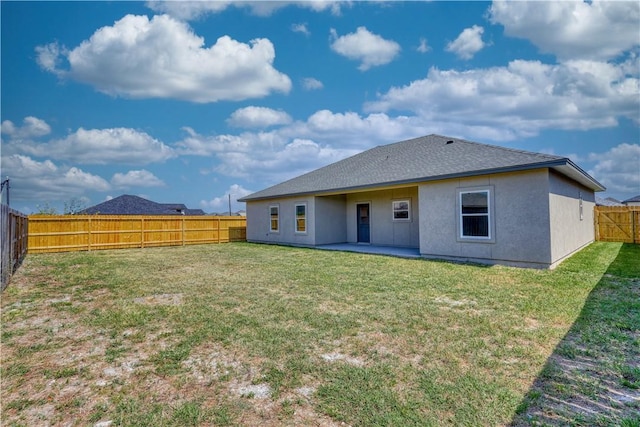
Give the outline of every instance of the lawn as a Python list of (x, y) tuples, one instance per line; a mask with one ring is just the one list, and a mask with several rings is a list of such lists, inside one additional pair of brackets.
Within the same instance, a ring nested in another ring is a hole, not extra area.
[(233, 244), (55, 254), (29, 255), (2, 296), (1, 376), (2, 425), (184, 426), (208, 425), (291, 426), (532, 425), (640, 425), (640, 246), (596, 242), (552, 271), (494, 267), (241, 243)]

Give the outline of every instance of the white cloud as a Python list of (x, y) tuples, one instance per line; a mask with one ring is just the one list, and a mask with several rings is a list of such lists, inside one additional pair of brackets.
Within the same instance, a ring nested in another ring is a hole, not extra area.
[(191, 128), (183, 128), (188, 134), (188, 136), (176, 144), (176, 149), (179, 154), (184, 155), (209, 156), (221, 155), (222, 158), (226, 153), (243, 152), (251, 152), (258, 153), (268, 147), (276, 147), (282, 144), (282, 138), (274, 131), (265, 132), (263, 131), (254, 133), (250, 132), (244, 132), (238, 135), (223, 135), (207, 136), (201, 135)]
[(299, 24), (293, 24), (291, 25), (291, 29), (294, 33), (295, 32), (301, 33), (307, 36), (311, 34), (307, 27), (307, 23), (301, 23)]
[(215, 1), (170, 1), (154, 0), (146, 2), (146, 6), (156, 12), (169, 14), (178, 19), (187, 20), (197, 19), (206, 15), (222, 12), (235, 3), (232, 1), (217, 0)]
[[(37, 47), (39, 64), (47, 71), (55, 72), (59, 76), (87, 83), (106, 94), (134, 98), (169, 98), (201, 103), (264, 97), (275, 91), (288, 93), (292, 86), (289, 77), (273, 68), (275, 53), (274, 45), (267, 39), (254, 39), (248, 44), (242, 43), (225, 36), (220, 37), (213, 46), (205, 47), (203, 38), (196, 35), (188, 25), (167, 15), (154, 16), (150, 21), (146, 16), (127, 15), (113, 25), (98, 29), (92, 36), (70, 51), (48, 47)], [(66, 70), (55, 65), (60, 58), (50, 58), (56, 53), (67, 60), (70, 69)]]
[(1, 127), (1, 132), (7, 135), (12, 139), (41, 137), (48, 134), (51, 132), (51, 128), (45, 121), (31, 116), (23, 118), (23, 127), (16, 127), (11, 121), (7, 120), (3, 121)]
[(227, 122), (230, 125), (235, 127), (250, 128), (265, 128), (270, 126), (287, 124), (292, 121), (291, 117), (284, 111), (263, 107), (251, 106), (239, 109), (233, 112)]
[(594, 0), (590, 2), (576, 1), (536, 2), (512, 2), (494, 1), (489, 10), (489, 16), (492, 23), (504, 25), (506, 35), (528, 39), (544, 52), (553, 54), (562, 60), (575, 59), (605, 60), (614, 58), (626, 51), (638, 46), (640, 42), (638, 35), (638, 22), (640, 22), (640, 4), (636, 1), (627, 2)]
[(237, 202), (238, 199), (253, 193), (254, 191), (245, 189), (240, 184), (233, 184), (225, 191), (224, 195), (212, 198), (211, 200), (201, 200), (200, 205), (203, 210), (216, 213), (228, 213), (229, 209), (229, 201), (231, 201), (231, 212), (236, 212), (240, 210), (244, 210), (246, 204), (244, 203)]
[(317, 12), (329, 11), (335, 15), (341, 14), (341, 6), (350, 4), (350, 1), (312, 0), (290, 1), (224, 1), (220, 0), (210, 1), (163, 1), (153, 0), (147, 2), (147, 6), (156, 12), (167, 13), (179, 19), (188, 20), (195, 20), (208, 14), (219, 13), (227, 9), (228, 7), (247, 8), (251, 14), (259, 16), (269, 16), (278, 10), (290, 6), (295, 6), (308, 9)]
[(267, 132), (244, 132), (238, 135), (216, 135), (212, 136), (200, 135), (193, 129), (185, 128), (187, 135), (183, 140), (175, 144), (176, 152), (182, 155), (212, 157), (212, 166), (200, 172), (204, 174), (215, 173), (244, 179), (264, 185), (271, 184), (290, 178), (344, 158), (374, 146), (439, 131), (440, 129), (429, 124), (425, 125), (415, 118), (401, 117), (392, 118), (383, 113), (379, 113), (362, 116), (354, 112), (342, 113), (334, 113), (328, 110), (321, 110), (311, 115), (306, 121), (297, 121)]
[(2, 166), (3, 174), (10, 176), (12, 189), (11, 194), (11, 200), (42, 202), (57, 200), (65, 200), (74, 197), (79, 197), (89, 191), (108, 191), (110, 187), (109, 183), (101, 177), (85, 172), (77, 167), (59, 167), (49, 160), (41, 162), (34, 160), (28, 156), (16, 155), (2, 156)]
[(350, 0), (345, 1), (323, 0), (303, 0), (294, 2), (291, 3), (300, 7), (307, 8), (315, 12), (321, 12), (328, 11), (335, 16), (339, 16), (341, 13), (341, 8), (344, 6), (350, 7), (352, 1)]
[(362, 71), (366, 71), (372, 67), (383, 65), (391, 62), (399, 53), (401, 49), (400, 45), (394, 41), (385, 39), (378, 35), (371, 33), (363, 26), (357, 28), (356, 32), (342, 36), (338, 36), (334, 28), (330, 31), (333, 41), (330, 48), (337, 53), (350, 59), (360, 61), (361, 63), (358, 69)]
[(274, 183), (284, 180), (356, 153), (353, 148), (335, 148), (328, 144), (323, 144), (290, 135), (298, 133), (296, 129), (305, 128), (304, 124), (297, 124), (267, 132), (246, 132), (239, 135), (226, 135), (206, 136), (200, 135), (191, 130), (188, 136), (175, 145), (181, 154), (212, 157), (214, 161), (210, 169), (200, 171), (204, 174), (217, 173), (227, 176), (242, 178), (265, 185), (265, 182)]
[(354, 153), (353, 151), (321, 145), (311, 140), (303, 139), (294, 139), (285, 142), (276, 147), (262, 147), (251, 145), (252, 151), (239, 150), (234, 152), (231, 148), (218, 158), (221, 162), (213, 168), (213, 171), (228, 176), (244, 178), (252, 182), (258, 182), (263, 185), (266, 179), (274, 183), (288, 179), (327, 164), (334, 162)]
[(111, 180), (112, 185), (119, 188), (142, 187), (160, 187), (165, 186), (164, 182), (149, 171), (142, 169), (144, 170), (133, 170), (129, 171), (125, 174), (119, 173), (114, 174)]
[(56, 43), (51, 43), (41, 46), (37, 46), (35, 49), (37, 54), (36, 61), (43, 70), (51, 72), (55, 74), (59, 74), (58, 69), (60, 62), (60, 57), (65, 55), (67, 52)]
[(420, 38), (420, 43), (418, 47), (416, 49), (418, 52), (423, 53), (429, 52), (432, 49), (430, 48), (432, 47), (428, 46), (427, 39), (423, 37)]
[(588, 173), (601, 182), (607, 189), (607, 193), (616, 194), (626, 194), (627, 198), (640, 194), (640, 145), (634, 144), (622, 143), (603, 153), (589, 153), (589, 161), (595, 162), (595, 166)]
[(506, 67), (497, 67), (464, 71), (431, 69), (426, 78), (412, 82), (404, 87), (394, 87), (379, 96), (378, 100), (365, 105), (365, 110), (371, 112), (395, 110), (411, 111), (425, 122), (454, 123), (470, 126), (485, 127), (501, 135), (493, 135), (490, 139), (509, 139), (532, 136), (544, 129), (590, 129), (615, 126), (619, 117), (627, 117), (637, 121), (638, 95), (640, 88), (640, 81), (637, 76), (626, 75), (627, 66), (588, 61), (572, 62), (556, 65), (548, 65), (535, 61), (515, 60)]
[(302, 81), (302, 85), (305, 90), (315, 90), (322, 89), (324, 86), (322, 82), (314, 78), (308, 77), (309, 78), (304, 78)]
[(302, 127), (292, 129), (291, 134), (303, 135), (309, 138), (330, 143), (334, 141), (340, 141), (340, 146), (354, 149), (365, 149), (385, 141), (387, 142), (400, 140), (406, 137), (417, 136), (426, 130), (410, 118), (402, 116), (396, 117), (391, 117), (383, 113), (376, 113), (363, 116), (355, 112), (335, 113), (329, 110), (319, 110), (310, 116)]
[(473, 27), (464, 29), (460, 35), (452, 42), (451, 42), (446, 46), (446, 50), (455, 54), (459, 57), (466, 60), (470, 59), (480, 50), (486, 46), (482, 39), (482, 35), (485, 28), (475, 25)]
[(156, 162), (162, 162), (175, 156), (174, 150), (158, 140), (143, 132), (128, 128), (95, 129), (87, 130), (81, 128), (62, 139), (53, 140), (47, 143), (40, 143), (32, 141), (11, 141), (5, 146), (11, 153), (20, 153), (40, 157), (71, 161), (83, 164), (146, 164)]

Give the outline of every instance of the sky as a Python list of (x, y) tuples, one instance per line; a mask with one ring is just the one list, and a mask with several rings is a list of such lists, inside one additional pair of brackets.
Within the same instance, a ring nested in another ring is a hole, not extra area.
[(623, 200), (640, 194), (640, 2), (589, 1), (542, 2), (345, 2), (339, 1), (259, 2), (81, 2), (1, 1), (1, 177), (10, 179), (10, 206), (25, 213), (78, 205), (89, 207), (126, 193), (163, 203), (180, 203), (209, 212), (224, 212), (244, 209), (238, 198), (373, 147), (435, 133), (505, 147), (566, 156), (608, 188), (598, 196)]

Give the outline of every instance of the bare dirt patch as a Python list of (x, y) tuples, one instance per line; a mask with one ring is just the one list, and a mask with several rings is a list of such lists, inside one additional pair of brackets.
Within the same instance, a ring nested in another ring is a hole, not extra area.
[(358, 358), (353, 357), (337, 352), (331, 352), (333, 353), (322, 354), (321, 357), (324, 360), (328, 362), (336, 362), (340, 361), (351, 365), (358, 366), (364, 366), (365, 362)]

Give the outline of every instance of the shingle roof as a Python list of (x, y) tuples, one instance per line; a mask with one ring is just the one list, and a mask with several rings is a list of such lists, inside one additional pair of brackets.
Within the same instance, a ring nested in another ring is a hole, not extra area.
[(245, 201), (296, 195), (318, 193), (327, 193), (443, 179), (546, 167), (551, 167), (581, 182), (588, 187), (600, 192), (604, 187), (566, 158), (553, 155), (529, 152), (484, 144), (438, 135), (430, 135), (377, 147), (252, 194), (239, 200)]
[(638, 195), (631, 198), (625, 200), (621, 203), (625, 203), (636, 202), (640, 202), (640, 195)]
[(180, 215), (182, 210), (187, 215), (205, 215), (201, 209), (189, 209), (183, 204), (163, 204), (154, 202), (137, 196), (129, 195), (122, 195), (84, 210), (78, 213), (83, 214), (124, 215)]
[(611, 197), (603, 198), (596, 196), (595, 201), (596, 199), (596, 205), (601, 206), (622, 206), (621, 202)]

